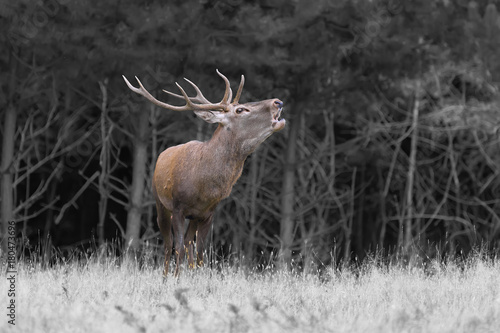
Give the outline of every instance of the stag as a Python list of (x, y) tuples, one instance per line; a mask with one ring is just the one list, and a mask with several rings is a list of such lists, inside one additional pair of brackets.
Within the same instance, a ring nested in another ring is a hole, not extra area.
[[(286, 121), (280, 118), (284, 103), (278, 99), (271, 99), (241, 104), (239, 102), (244, 84), (243, 74), (233, 102), (229, 80), (217, 70), (217, 74), (225, 81), (225, 93), (220, 103), (212, 103), (205, 98), (199, 88), (191, 81), (184, 79), (196, 90), (196, 96), (189, 97), (181, 86), (176, 83), (182, 95), (163, 90), (170, 95), (185, 101), (185, 106), (176, 106), (159, 101), (148, 92), (136, 76), (139, 88), (135, 87), (123, 76), (128, 87), (134, 92), (144, 97), (159, 107), (174, 111), (192, 111), (199, 117), (209, 123), (219, 124), (209, 141), (204, 142), (193, 141), (168, 148), (159, 155), (153, 177), (153, 192), (156, 202), (158, 226), (164, 240), (165, 252), (164, 275), (168, 275), (168, 268), (175, 240), (175, 249), (176, 265), (174, 275), (178, 276), (187, 250), (189, 267), (194, 268), (194, 245), (196, 241), (196, 265), (203, 266), (203, 256), (208, 232), (212, 223), (214, 211), (219, 202), (230, 195), (233, 186), (241, 175), (245, 160), (259, 145), (275, 132), (283, 129)], [(186, 220), (189, 220), (186, 231)]]

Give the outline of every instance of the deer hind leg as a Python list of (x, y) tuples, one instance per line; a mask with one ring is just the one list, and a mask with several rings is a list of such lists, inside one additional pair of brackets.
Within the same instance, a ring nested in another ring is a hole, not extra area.
[(174, 239), (175, 245), (174, 243), (175, 248), (176, 260), (176, 266), (174, 276), (178, 277), (180, 272), (180, 268), (183, 261), (185, 257), (184, 236), (185, 226), (185, 220), (182, 211), (178, 209), (174, 209), (172, 216), (172, 227)]
[(157, 202), (157, 222), (164, 241), (165, 254), (164, 271), (165, 278), (168, 274), (169, 264), (171, 257), (173, 244), (172, 237), (171, 212), (166, 209), (161, 203)]
[(202, 220), (197, 221), (196, 247), (197, 251), (197, 265), (201, 267), (203, 264), (203, 257), (208, 233), (212, 224), (213, 219), (213, 215), (211, 213), (210, 216)]
[(190, 220), (189, 222), (188, 229), (185, 236), (184, 241), (185, 248), (187, 248), (188, 252), (188, 260), (189, 268), (195, 268), (194, 257), (194, 239), (196, 235), (197, 227), (197, 221), (195, 220)]

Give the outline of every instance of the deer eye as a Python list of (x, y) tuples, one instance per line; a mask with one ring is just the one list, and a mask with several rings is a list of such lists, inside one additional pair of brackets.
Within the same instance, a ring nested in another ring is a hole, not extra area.
[(244, 108), (237, 108), (236, 111), (237, 114), (239, 114), (245, 111), (249, 111)]

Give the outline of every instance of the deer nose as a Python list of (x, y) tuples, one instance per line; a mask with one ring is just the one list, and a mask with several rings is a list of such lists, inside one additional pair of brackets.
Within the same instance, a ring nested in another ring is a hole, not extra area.
[(278, 109), (281, 109), (283, 106), (283, 102), (279, 101), (280, 100), (276, 100), (275, 99), (274, 104)]

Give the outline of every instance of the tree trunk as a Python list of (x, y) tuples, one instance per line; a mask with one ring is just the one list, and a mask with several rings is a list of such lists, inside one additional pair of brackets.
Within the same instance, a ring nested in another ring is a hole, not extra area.
[(138, 117), (138, 125), (137, 138), (134, 144), (133, 165), (132, 184), (130, 190), (130, 205), (127, 220), (126, 239), (125, 248), (128, 249), (137, 250), (139, 247), (143, 201), (145, 182), (147, 155), (147, 135), (149, 122), (149, 118), (146, 114)]
[(419, 96), (420, 84), (418, 84), (417, 91), (415, 95), (415, 102), (412, 115), (412, 125), (411, 148), (409, 159), (409, 165), (407, 177), (406, 210), (407, 210), (404, 228), (404, 249), (407, 253), (413, 241), (412, 230), (412, 223), (414, 212), (413, 197), (414, 199), (414, 179), (416, 171), (416, 155), (418, 147), (418, 131), (419, 107)]
[(296, 164), (296, 152), (299, 128), (300, 128), (300, 116), (293, 117), (292, 115), (290, 123), (290, 128), (286, 152), (286, 156), (284, 168), (281, 204), (281, 210), (280, 239), (281, 243), (280, 256), (280, 263), (283, 268), (287, 269), (291, 268), (293, 234), (295, 227), (295, 218), (294, 209), (295, 195), (294, 191)]
[(15, 88), (15, 82), (17, 62), (12, 54), (10, 57), (10, 68), (11, 68), (9, 81), (8, 102), (5, 114), (2, 145), (2, 157), (0, 166), (1, 182), (1, 209), (0, 234), (1, 254), (6, 253), (7, 247), (7, 243), (5, 240), (7, 236), (8, 226), (9, 221), (13, 220), (14, 201), (13, 190), (13, 174), (12, 166), (14, 154), (15, 135), (16, 129), (17, 114), (12, 102), (12, 98)]
[(349, 203), (350, 206), (349, 213), (345, 221), (344, 234), (345, 232), (344, 255), (344, 263), (346, 264), (350, 262), (352, 253), (352, 239), (353, 223), (355, 215), (354, 211), (355, 197), (356, 180), (357, 172), (357, 167), (354, 167), (352, 171), (351, 191), (351, 195)]
[[(249, 190), (250, 194), (249, 205), (250, 203), (250, 221), (249, 219), (250, 229), (247, 245), (246, 252), (246, 259), (251, 262), (253, 255), (255, 246), (257, 221), (257, 194), (260, 186), (259, 171), (260, 152), (257, 150), (251, 155), (249, 172), (250, 174)], [(264, 156), (267, 154), (263, 154)]]
[[(155, 105), (150, 105), (150, 123), (151, 143), (150, 160), (148, 172), (148, 178), (146, 182), (148, 188), (152, 189), (152, 177), (154, 173), (155, 166), (155, 162), (158, 156), (158, 117)], [(146, 237), (150, 238), (155, 234), (154, 227), (156, 224), (156, 220), (154, 216), (156, 207), (155, 204), (152, 204), (147, 206), (147, 226), (145, 234)]]
[(109, 183), (109, 153), (108, 142), (109, 136), (106, 129), (107, 109), (107, 79), (104, 83), (100, 81), (99, 83), (102, 95), (101, 116), (101, 151), (99, 160), (101, 171), (99, 177), (99, 182), (98, 184), (100, 197), (99, 204), (99, 218), (97, 228), (98, 242), (99, 246), (103, 246), (105, 239), (104, 231), (109, 191), (108, 185)]
[[(365, 202), (366, 198), (365, 195), (365, 191), (362, 191), (358, 199), (358, 205), (356, 206), (354, 201), (354, 205), (356, 208), (356, 213), (353, 217), (354, 221), (354, 228), (353, 232), (355, 232), (354, 236), (355, 248), (355, 252), (356, 258), (360, 261), (362, 261), (365, 255), (363, 233), (367, 231), (364, 225), (365, 217), (363, 213), (365, 208), (364, 207)], [(365, 176), (366, 174), (366, 165), (362, 165), (360, 172), (360, 183), (363, 184), (366, 180)], [(370, 220), (370, 217), (366, 217), (367, 220)], [(353, 200), (357, 200), (354, 197)]]
[(13, 219), (13, 207), (14, 201), (12, 184), (13, 186), (13, 180), (12, 165), (14, 153), (14, 146), (16, 123), (16, 109), (9, 103), (5, 114), (3, 134), (4, 133), (2, 148), (2, 160), (0, 169), (2, 177), (1, 190), (1, 233), (2, 253), (6, 253), (6, 244), (5, 239), (7, 235), (8, 227), (8, 222)]

